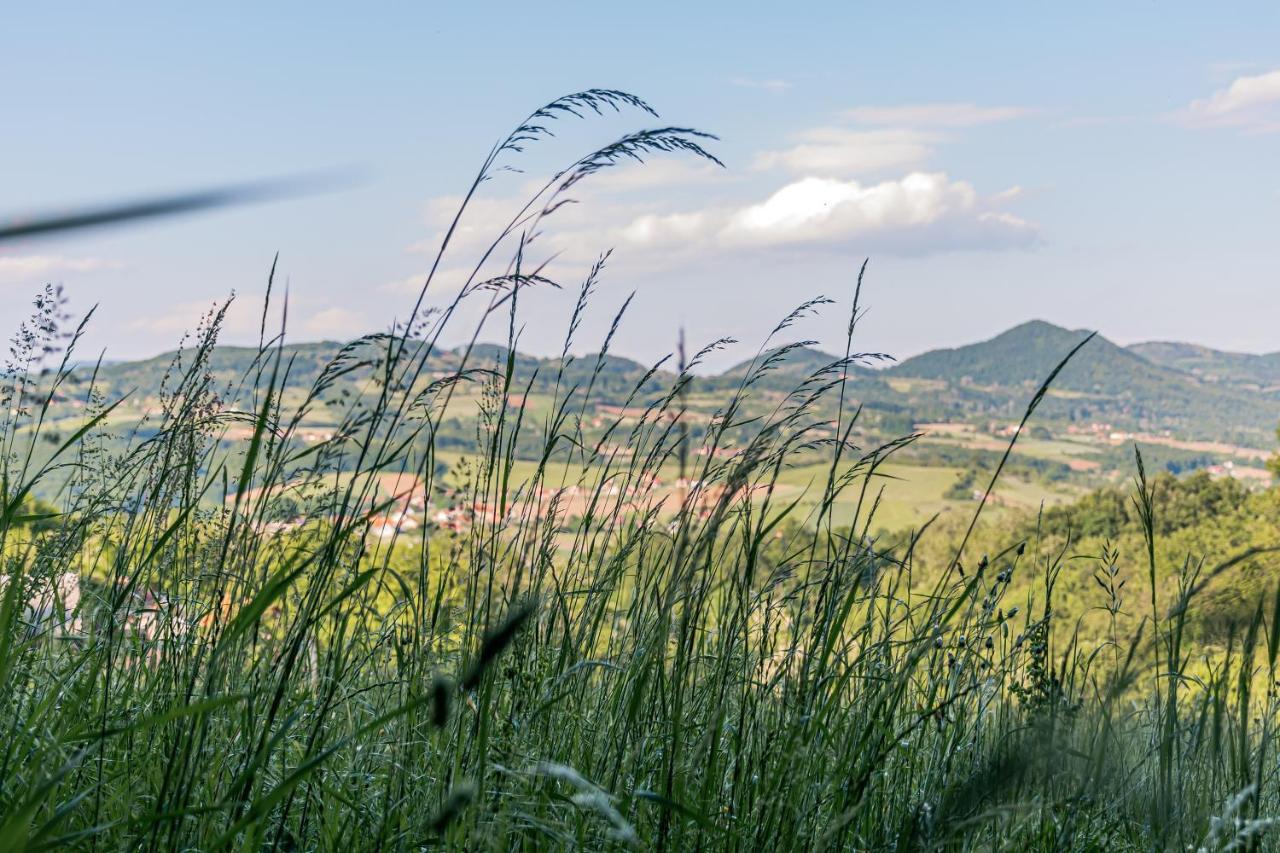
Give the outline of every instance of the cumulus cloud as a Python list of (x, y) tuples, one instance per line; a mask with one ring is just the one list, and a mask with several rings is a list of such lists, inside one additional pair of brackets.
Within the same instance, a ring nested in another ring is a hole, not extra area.
[(1207, 98), (1192, 102), (1183, 112), (1183, 118), (1193, 124), (1207, 126), (1231, 126), (1270, 131), (1280, 130), (1280, 70), (1275, 70), (1263, 74), (1237, 77), (1229, 86), (1213, 93)]
[(71, 257), (52, 255), (0, 255), (0, 283), (22, 283), (37, 280), (45, 280), (69, 273), (81, 273), (119, 267), (117, 263), (94, 257)]
[[(734, 201), (725, 200), (684, 209), (646, 207), (600, 199), (558, 210), (534, 245), (537, 257), (555, 257), (557, 270), (586, 266), (604, 249), (615, 248), (630, 264), (657, 269), (698, 257), (714, 258), (718, 252), (769, 252), (798, 248), (911, 255), (961, 250), (1007, 250), (1033, 246), (1039, 239), (1038, 227), (1004, 208), (1020, 195), (1017, 186), (985, 196), (971, 184), (939, 172), (913, 171), (899, 178), (875, 182), (811, 175), (792, 179), (766, 195)], [(479, 234), (492, 235), (510, 209), (495, 202), (477, 210), (464, 234), (467, 239)], [(436, 293), (454, 293), (452, 285), (467, 271), (445, 265)], [(409, 278), (384, 285), (384, 292), (415, 293), (422, 279)], [(472, 259), (475, 242), (459, 247), (458, 259)], [(502, 254), (495, 261), (505, 265), (509, 254)]]
[(755, 167), (763, 169), (779, 167), (807, 175), (834, 175), (845, 176), (915, 166), (925, 161), (933, 152), (932, 146), (937, 140), (936, 135), (908, 129), (890, 129), (863, 131), (827, 127), (813, 129), (801, 134), (796, 145), (786, 149), (764, 152), (756, 156)]
[[(653, 207), (653, 191), (673, 189), (692, 190), (711, 184), (727, 185), (741, 178), (703, 161), (668, 159), (657, 159), (640, 163), (626, 162), (593, 176), (590, 182), (574, 188), (572, 203), (559, 208), (554, 217), (556, 228), (574, 230), (587, 227), (598, 220), (602, 209), (612, 211), (611, 221), (616, 221), (622, 216), (631, 217)], [(501, 196), (480, 195), (471, 199), (450, 240), (451, 254), (457, 258), (483, 252), (529, 199), (542, 188), (542, 182), (530, 180), (524, 182), (510, 194)], [(463, 196), (450, 195), (431, 198), (423, 209), (423, 222), (433, 230), (430, 236), (412, 243), (407, 248), (410, 253), (431, 255), (438, 251), (446, 229), (463, 202)], [(422, 282), (422, 275), (410, 280), (389, 282), (382, 287), (385, 291), (417, 292)], [(576, 256), (582, 254), (573, 247), (564, 246)]]
[[(644, 245), (648, 218), (663, 219), (671, 215), (677, 219), (683, 214), (671, 214), (671, 205), (659, 197), (636, 198), (594, 193), (586, 189), (577, 194), (577, 203), (561, 206), (539, 225), (537, 232), (530, 235), (529, 250), (523, 259), (527, 269), (538, 266), (546, 259), (555, 258), (554, 270), (574, 269), (573, 276), (590, 265), (604, 250), (625, 245)], [(473, 267), (525, 201), (521, 196), (478, 198), (469, 205), (452, 237), (441, 268), (437, 272), (430, 291), (434, 298), (450, 298), (458, 293), (475, 271)], [(409, 246), (409, 251), (431, 257), (439, 249), (444, 230), (456, 210), (456, 198), (431, 203), (427, 223), (433, 234)], [(514, 259), (519, 231), (491, 253), (488, 263), (476, 274), (479, 280), (506, 272)], [(379, 288), (384, 292), (412, 298), (420, 291), (426, 273), (425, 266), (420, 274), (388, 281)], [(670, 226), (665, 223), (656, 227), (668, 231)]]
[(892, 106), (865, 106), (850, 110), (845, 114), (849, 119), (866, 124), (917, 127), (927, 126), (938, 127), (965, 127), (1011, 120), (1033, 114), (1034, 110), (1022, 107), (1004, 106), (982, 106), (966, 102), (943, 102)]
[(869, 246), (891, 253), (918, 254), (961, 249), (1004, 249), (1029, 246), (1037, 240), (1037, 229), (1029, 222), (994, 207), (996, 199), (983, 199), (968, 182), (951, 180), (945, 173), (914, 172), (900, 179), (865, 185), (855, 180), (808, 177), (787, 184), (762, 201), (744, 206), (640, 217), (617, 231), (625, 243), (652, 248), (684, 245), (694, 250), (710, 246), (727, 249), (760, 248), (793, 246), (854, 247), (860, 252)]
[[(661, 160), (629, 169), (609, 170), (573, 190), (576, 203), (561, 207), (540, 223), (524, 262), (527, 268), (554, 258), (547, 272), (554, 279), (576, 275), (606, 249), (617, 249), (630, 270), (657, 270), (703, 258), (714, 263), (717, 253), (784, 251), (789, 247), (912, 255), (961, 250), (1006, 250), (1033, 246), (1039, 239), (1038, 227), (1008, 210), (1022, 192), (1016, 185), (988, 195), (928, 164), (950, 132), (941, 127), (1007, 119), (1029, 111), (1008, 107), (980, 107), (970, 104), (937, 104), (882, 109), (863, 117), (934, 123), (938, 129), (899, 127), (853, 128), (817, 127), (796, 135), (789, 146), (756, 154), (753, 170), (732, 174), (700, 164)], [(475, 197), (458, 225), (432, 291), (439, 296), (453, 295), (472, 272), (466, 264), (480, 258), (538, 185), (530, 183), (504, 196)], [(461, 198), (443, 197), (429, 201), (424, 218), (431, 235), (409, 247), (411, 252), (435, 252)], [(503, 273), (515, 252), (515, 239), (491, 254), (481, 277)], [(411, 297), (422, 287), (421, 275), (382, 283), (381, 292)]]

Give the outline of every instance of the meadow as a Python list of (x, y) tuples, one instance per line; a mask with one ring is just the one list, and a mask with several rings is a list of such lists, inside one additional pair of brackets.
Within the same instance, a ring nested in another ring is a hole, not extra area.
[[(611, 420), (587, 423), (613, 333), (585, 363), (571, 355), (608, 257), (582, 273), (551, 392), (529, 407), (515, 367), (525, 289), (560, 286), (528, 259), (576, 185), (623, 161), (675, 154), (712, 160), (713, 138), (687, 127), (639, 131), (567, 164), (502, 229), (451, 302), (431, 299), (449, 236), (412, 312), (392, 331), (355, 340), (317, 370), (305, 394), (291, 388), (282, 308), (268, 290), (259, 347), (231, 388), (209, 369), (225, 308), (211, 314), (150, 393), (156, 403), (123, 443), (105, 438), (125, 404), (102, 393), (76, 359), (80, 331), (51, 290), (18, 332), (4, 374), (0, 539), (5, 577), (0, 612), (0, 849), (180, 849), (1133, 850), (1268, 848), (1280, 803), (1275, 744), (1280, 720), (1280, 591), (1260, 568), (1276, 544), (1224, 536), (1210, 553), (1187, 553), (1179, 489), (1134, 458), (1122, 529), (1098, 525), (1081, 554), (1066, 506), (1037, 513), (1044, 491), (1011, 482), (1022, 508), (953, 500), (949, 524), (930, 523), (958, 471), (899, 462), (913, 436), (860, 447), (851, 369), (877, 357), (857, 352), (862, 276), (836, 305), (815, 298), (781, 320), (744, 372), (693, 429), (698, 364), (727, 341), (671, 356), (669, 382), (655, 391), (646, 373)], [(644, 101), (622, 92), (590, 89), (537, 109), (487, 155), (463, 206), (527, 148), (549, 144), (553, 125), (614, 110), (656, 116)], [(799, 342), (787, 340), (797, 320), (819, 309), (848, 314), (846, 351), (769, 397), (762, 386)], [(399, 500), (388, 476), (418, 483), (426, 501), (470, 506), (466, 523), (407, 534), (371, 535)], [(976, 489), (997, 494), (1020, 449), (1068, 456), (1072, 448), (1025, 437), (1057, 374), (1087, 342), (1062, 353)], [(483, 304), (482, 322), (508, 330), (504, 357), (464, 356), (446, 376), (426, 369), (444, 334), (478, 340), (481, 329), (455, 329), (464, 301)], [(1257, 587), (1211, 638), (1197, 618), (1199, 604), (1247, 567)], [(477, 410), (472, 447), (437, 447), (434, 436), (462, 400)], [(76, 421), (50, 425), (55, 398), (82, 402)], [(1222, 491), (1220, 511), (1246, 498)]]

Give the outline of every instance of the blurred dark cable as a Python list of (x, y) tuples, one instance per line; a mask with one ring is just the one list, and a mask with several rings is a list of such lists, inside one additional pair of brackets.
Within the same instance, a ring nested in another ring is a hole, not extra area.
[(86, 207), (39, 215), (23, 216), (0, 220), (0, 242), (23, 238), (41, 236), (64, 231), (108, 226), (143, 219), (165, 217), (224, 207), (290, 198), (338, 189), (352, 184), (355, 180), (351, 173), (327, 173), (316, 175), (268, 180), (164, 196), (159, 196), (95, 207)]

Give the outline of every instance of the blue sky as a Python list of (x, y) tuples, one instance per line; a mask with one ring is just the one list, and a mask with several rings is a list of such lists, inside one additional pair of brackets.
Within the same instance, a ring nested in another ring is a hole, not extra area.
[[(635, 92), (658, 108), (662, 122), (716, 132), (724, 171), (675, 156), (600, 176), (574, 190), (580, 203), (551, 218), (534, 251), (558, 255), (548, 270), (568, 287), (527, 298), (523, 346), (536, 352), (558, 351), (575, 286), (598, 251), (615, 249), (575, 348), (594, 349), (626, 294), (637, 292), (615, 348), (646, 360), (669, 351), (682, 323), (695, 342), (727, 335), (755, 344), (792, 305), (815, 295), (847, 300), (861, 258), (871, 257), (860, 346), (902, 355), (983, 338), (1030, 317), (1099, 330), (1120, 342), (1178, 338), (1246, 352), (1280, 350), (1280, 239), (1280, 8), (1273, 4), (661, 4), (605, 9), (558, 3), (492, 5), (217, 4), (204, 7), (43, 3), (9, 9), (0, 36), (5, 126), (0, 163), (0, 215), (334, 167), (358, 170), (360, 183), (339, 192), (115, 230), (0, 246), (0, 313), (13, 327), (43, 280), (63, 283), (78, 310), (101, 304), (88, 344), (120, 359), (169, 349), (214, 300), (238, 293), (225, 340), (256, 339), (256, 307), (273, 254), (289, 287), (292, 339), (349, 338), (405, 318), (451, 203), (465, 189), (489, 146), (532, 109), (560, 94), (598, 85)], [(528, 182), (653, 118), (632, 113), (570, 125), (486, 186), (439, 284), (442, 299), (482, 235), (518, 203)], [(797, 331), (836, 347), (846, 317), (837, 306)]]

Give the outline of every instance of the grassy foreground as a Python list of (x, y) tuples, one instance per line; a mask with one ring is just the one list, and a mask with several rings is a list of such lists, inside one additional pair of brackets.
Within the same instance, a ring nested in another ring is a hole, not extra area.
[[(989, 556), (969, 554), (962, 536), (945, 571), (917, 574), (910, 543), (888, 551), (873, 539), (878, 468), (902, 445), (857, 449), (847, 442), (859, 415), (848, 379), (859, 308), (854, 295), (845, 357), (816, 371), (765, 417), (746, 414), (754, 383), (781, 358), (773, 340), (710, 425), (693, 436), (680, 414), (700, 354), (677, 355), (678, 380), (662, 394), (635, 399), (646, 415), (614, 423), (602, 440), (584, 440), (582, 422), (592, 383), (559, 386), (549, 414), (531, 420), (514, 404), (513, 363), (472, 363), (445, 377), (425, 374), (425, 361), (464, 300), (480, 300), (516, 350), (520, 293), (554, 284), (528, 263), (531, 241), (577, 183), (624, 159), (674, 151), (707, 158), (704, 135), (682, 127), (634, 133), (560, 171), (497, 238), (453, 303), (424, 312), (432, 281), (402, 331), (357, 340), (326, 369), (301, 405), (283, 405), (282, 336), (263, 335), (258, 358), (238, 388), (213, 387), (204, 368), (222, 317), (215, 312), (173, 367), (157, 410), (124, 452), (106, 452), (94, 436), (113, 408), (70, 366), (77, 332), (63, 333), (57, 300), (42, 297), (6, 368), (0, 541), (6, 572), (0, 618), (0, 849), (565, 849), (1248, 849), (1265, 845), (1280, 798), (1275, 772), (1280, 595), (1266, 601), (1204, 674), (1190, 675), (1184, 630), (1200, 590), (1239, 559), (1158, 565), (1152, 490), (1140, 472), (1134, 494), (1147, 531), (1150, 576), (1178, 574), (1178, 595), (1146, 602), (1141, 630), (1087, 646), (1053, 610), (1053, 584), (1068, 555), (1028, 538)], [(431, 437), (462, 382), (486, 389), (474, 453), (451, 500), (473, 508), (469, 524), (403, 539), (369, 535), (373, 520), (393, 507), (380, 488), (389, 472), (416, 476), (432, 500), (443, 495)], [(599, 90), (568, 96), (536, 112), (488, 156), (471, 194), (515, 153), (544, 139), (557, 118), (648, 106), (634, 96)], [(773, 484), (822, 453), (828, 473), (805, 500), (774, 500)], [(73, 435), (50, 434), (40, 423), (55, 395), (82, 398), (88, 417)], [(298, 443), (294, 431), (317, 406), (341, 412), (341, 427), (325, 442)], [(687, 484), (677, 504), (653, 497), (653, 477), (675, 465)], [(589, 271), (566, 331), (564, 363), (604, 262)], [(280, 530), (276, 498), (286, 491), (304, 504), (310, 523)], [(515, 449), (533, 435), (542, 451), (532, 473), (514, 477)], [(1116, 573), (1099, 559), (1100, 608), (1118, 600)], [(53, 511), (31, 499), (44, 480), (65, 483)], [(365, 394), (331, 395), (336, 377), (365, 376)], [(249, 426), (241, 454), (219, 453), (220, 436)], [(1010, 601), (1014, 578), (1036, 577), (1032, 593)], [(837, 400), (835, 422), (811, 415), (821, 399)], [(513, 257), (499, 276), (486, 272), (497, 251)], [(779, 336), (816, 301), (779, 323)]]

